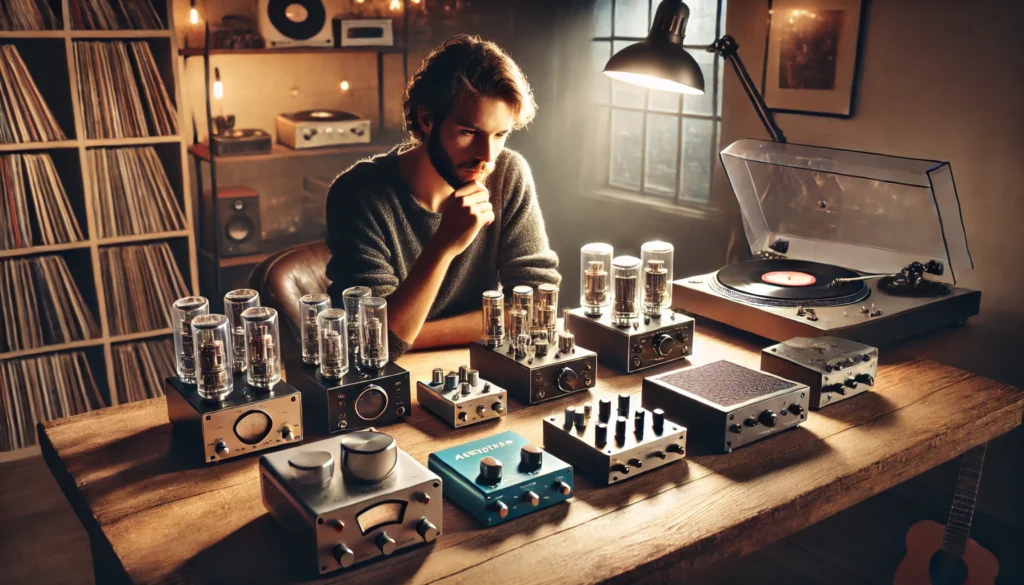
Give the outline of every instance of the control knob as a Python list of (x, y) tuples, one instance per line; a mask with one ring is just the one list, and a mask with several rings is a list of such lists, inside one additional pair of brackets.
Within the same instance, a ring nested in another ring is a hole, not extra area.
[(343, 480), (367, 483), (376, 483), (388, 477), (394, 470), (397, 462), (398, 450), (395, 440), (389, 435), (373, 431), (357, 431), (341, 437), (342, 468)]
[(438, 535), (438, 531), (435, 525), (433, 525), (428, 519), (424, 518), (417, 524), (417, 532), (422, 537), (425, 542), (429, 543), (434, 541)]
[(653, 348), (656, 354), (663, 357), (669, 355), (674, 348), (675, 342), (674, 338), (668, 334), (660, 334), (653, 337), (652, 344)]
[(343, 568), (347, 568), (352, 565), (355, 559), (354, 552), (344, 544), (339, 544), (334, 548), (333, 555), (339, 565)]
[(385, 532), (381, 532), (378, 536), (375, 541), (376, 546), (378, 547), (383, 555), (388, 556), (394, 553), (396, 548), (396, 544), (395, 540), (388, 536)]
[(527, 444), (522, 447), (520, 453), (520, 470), (529, 472), (539, 470), (543, 461), (543, 450), (536, 446), (531, 444)]
[(579, 378), (575, 371), (568, 367), (565, 367), (559, 372), (557, 382), (558, 388), (564, 392), (571, 392), (575, 391), (579, 382)]
[(759, 415), (758, 419), (763, 425), (768, 427), (772, 427), (776, 426), (777, 418), (776, 414), (770, 410), (765, 410)]
[(493, 457), (489, 456), (480, 460), (480, 474), (478, 479), (479, 483), (487, 485), (493, 485), (499, 483), (502, 477), (502, 465), (501, 461)]

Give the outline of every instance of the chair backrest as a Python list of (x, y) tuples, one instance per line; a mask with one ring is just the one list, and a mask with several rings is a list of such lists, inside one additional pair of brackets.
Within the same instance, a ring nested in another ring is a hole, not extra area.
[(331, 254), (324, 241), (319, 241), (288, 248), (267, 258), (254, 269), (249, 278), (250, 287), (259, 291), (262, 305), (276, 309), (279, 314), (279, 325), (283, 355), (297, 355), (301, 350), (300, 340), (301, 328), (299, 313), (299, 300), (305, 294), (326, 293), (329, 285), (325, 272)]

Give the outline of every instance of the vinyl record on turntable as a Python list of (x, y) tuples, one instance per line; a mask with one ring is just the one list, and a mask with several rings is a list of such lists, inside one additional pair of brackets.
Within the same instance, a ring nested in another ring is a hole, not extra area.
[(860, 275), (856, 272), (836, 266), (822, 263), (785, 259), (769, 259), (748, 261), (727, 266), (718, 271), (712, 285), (723, 294), (757, 305), (786, 306), (832, 306), (853, 303), (864, 299), (870, 291), (863, 281), (853, 281), (831, 288), (830, 283), (837, 278), (854, 278)]

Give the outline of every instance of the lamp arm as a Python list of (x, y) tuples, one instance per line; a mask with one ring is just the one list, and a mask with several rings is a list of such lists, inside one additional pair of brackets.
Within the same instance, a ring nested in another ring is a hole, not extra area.
[(776, 123), (770, 111), (738, 54), (739, 46), (735, 39), (729, 35), (724, 35), (707, 47), (707, 51), (715, 54), (730, 62), (748, 98), (754, 107), (757, 114), (773, 142), (786, 143), (786, 139), (782, 131)]

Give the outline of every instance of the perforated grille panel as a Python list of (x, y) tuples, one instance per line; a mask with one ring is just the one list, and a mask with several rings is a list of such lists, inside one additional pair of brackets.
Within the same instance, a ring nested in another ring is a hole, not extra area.
[(657, 377), (658, 380), (711, 402), (723, 408), (727, 408), (751, 399), (768, 395), (793, 387), (794, 383), (747, 368), (728, 361), (722, 360), (698, 367), (681, 370)]

